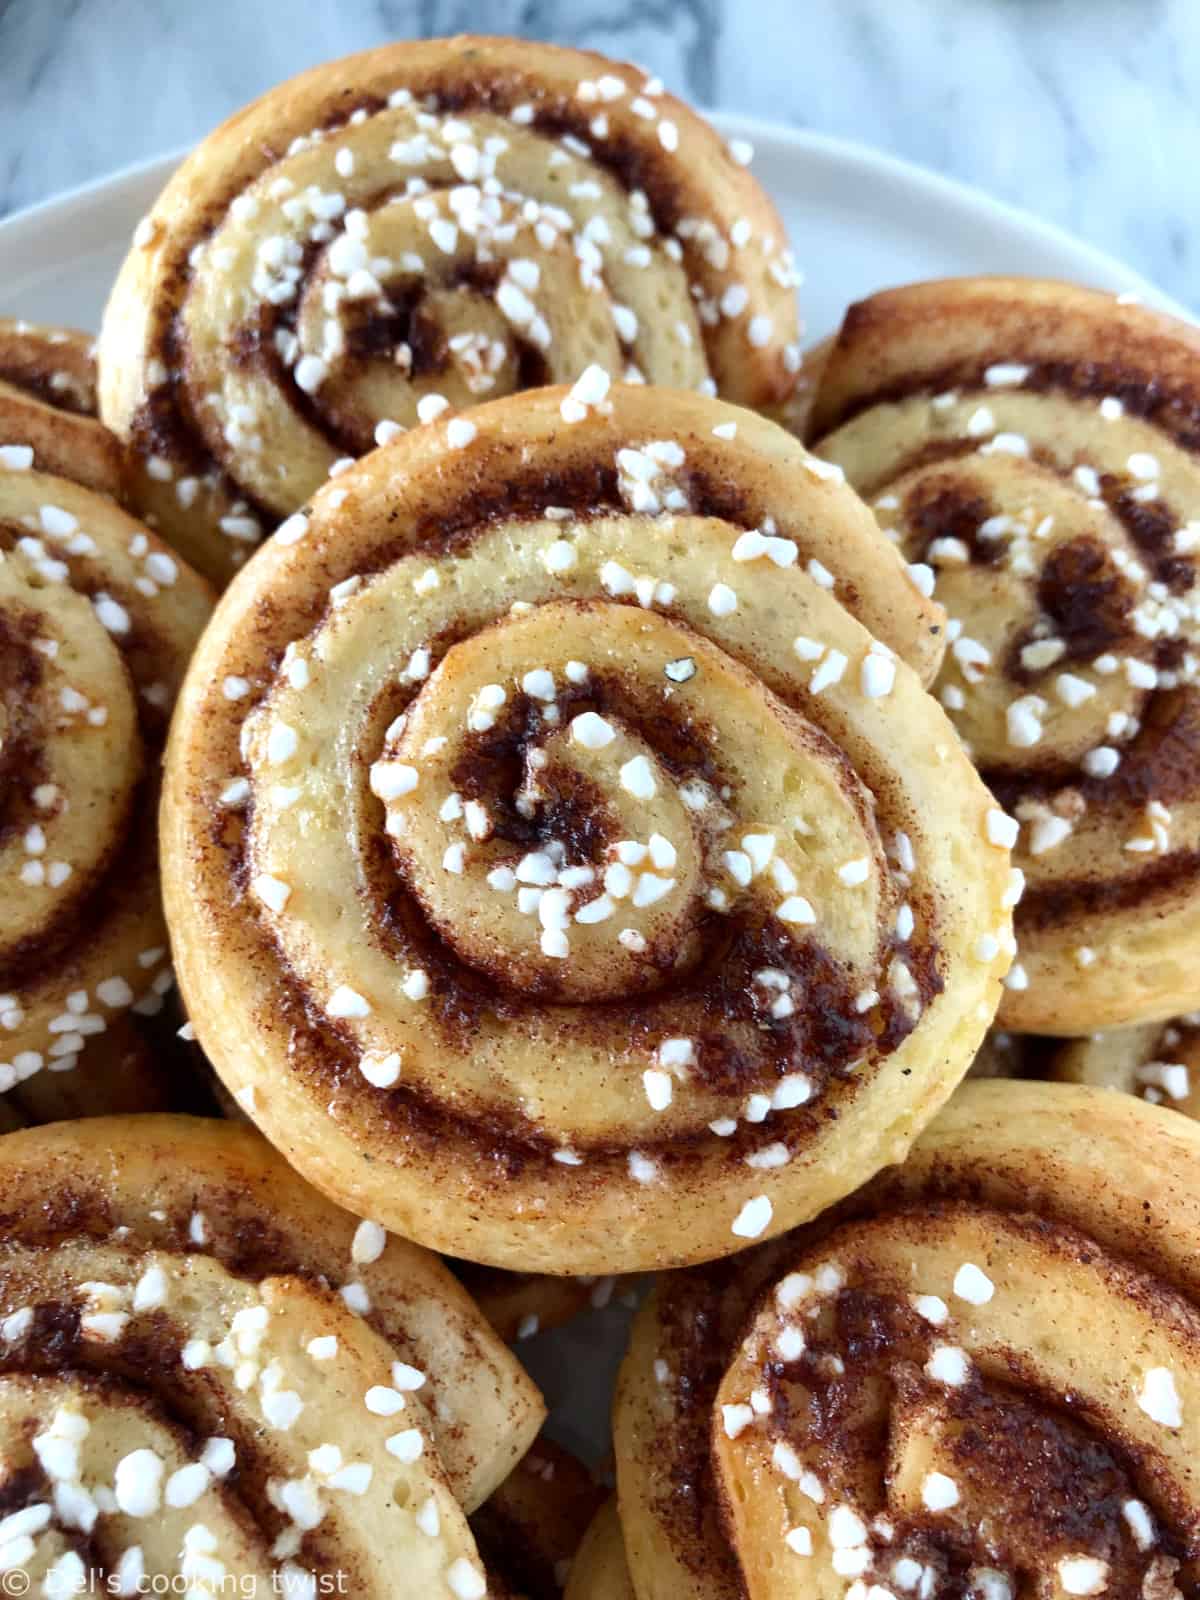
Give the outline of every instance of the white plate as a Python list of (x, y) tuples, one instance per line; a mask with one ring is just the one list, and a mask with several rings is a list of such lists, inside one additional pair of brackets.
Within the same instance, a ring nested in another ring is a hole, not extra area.
[[(1137, 293), (1150, 303), (1190, 319), (1190, 314), (1129, 268), (1050, 225), (912, 165), (831, 137), (787, 129), (752, 119), (718, 114), (712, 119), (727, 136), (750, 139), (756, 150), (753, 170), (778, 204), (807, 280), (802, 295), (808, 329), (815, 338), (833, 329), (848, 303), (884, 286), (915, 279), (963, 274), (1010, 272), (1063, 278), (1114, 291)], [(0, 313), (97, 329), (105, 296), (134, 229), (182, 156), (176, 153), (130, 168), (0, 222)]]
[[(727, 136), (750, 139), (756, 150), (753, 170), (776, 200), (806, 276), (802, 303), (813, 338), (834, 329), (848, 303), (886, 285), (928, 277), (1009, 272), (1062, 278), (1117, 292), (1130, 292), (1183, 318), (1191, 315), (1130, 269), (1043, 222), (906, 163), (829, 137), (720, 114), (712, 118)], [(182, 156), (181, 152), (144, 163), (0, 222), (0, 313), (96, 329), (110, 283), (138, 224)], [(607, 1457), (610, 1381), (624, 1347), (629, 1311), (614, 1305), (552, 1336), (533, 1338), (520, 1350), (555, 1410), (551, 1432), (595, 1463)]]

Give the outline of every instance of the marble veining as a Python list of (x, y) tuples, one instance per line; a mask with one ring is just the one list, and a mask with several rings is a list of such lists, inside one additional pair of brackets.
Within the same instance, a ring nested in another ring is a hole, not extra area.
[(149, 155), (192, 141), (244, 101), (307, 64), (393, 38), (474, 29), (587, 45), (638, 61), (694, 101), (837, 134), (901, 155), (1023, 206), (1122, 258), (1183, 302), (1200, 308), (1195, 174), (1200, 167), (1200, 5), (1196, 0), (0, 0), (0, 215)]

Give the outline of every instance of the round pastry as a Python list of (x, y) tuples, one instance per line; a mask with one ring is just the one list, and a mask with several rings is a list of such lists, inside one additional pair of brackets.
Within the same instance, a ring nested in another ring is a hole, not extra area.
[(29, 467), (61, 476), (116, 499), (123, 490), (123, 451), (118, 439), (98, 421), (94, 339), (90, 335), (74, 330), (46, 327), (19, 320), (0, 318), (0, 468)]
[(727, 1600), (882, 1589), (898, 1594), (1171, 1596), (1188, 1592), (1200, 1546), (1200, 1271), (1195, 1244), (1200, 1216), (1200, 1133), (1184, 1117), (1088, 1088), (987, 1081), (964, 1086), (917, 1143), (906, 1166), (885, 1174), (835, 1217), (732, 1262), (664, 1278), (636, 1327), (614, 1409), (620, 1507), (637, 1600)]
[[(157, 768), (170, 710), (188, 659), (212, 607), (210, 588), (153, 534), (106, 499), (71, 482), (30, 469), (10, 454), (0, 471), (0, 882), (0, 1093), (44, 1072), (67, 1073), (89, 1054), (85, 1047), (130, 1010), (153, 1011), (171, 982), (156, 859)], [(98, 1064), (96, 1086), (79, 1087), (74, 1103), (102, 1110), (109, 1069)], [(29, 1092), (55, 1114), (56, 1089)], [(108, 1109), (126, 1108), (124, 1095)]]
[(471, 1518), (471, 1526), (498, 1597), (512, 1596), (514, 1600), (559, 1600), (572, 1560), (605, 1494), (578, 1458), (548, 1438), (539, 1438), (506, 1480)]
[(996, 798), (1021, 827), (1015, 858), (1029, 881), (1016, 921), (1019, 951), (1000, 1011), (1001, 1025), (1020, 1031), (1066, 1035), (1172, 1016), (1200, 1004), (1200, 803), (1197, 570), (1200, 528), (1200, 335), (1193, 327), (1100, 293), (1028, 279), (981, 279), (919, 285), (882, 294), (852, 308), (825, 366), (809, 427), (822, 455), (841, 465), (910, 561), (923, 563), (951, 617), (949, 650), (937, 691)]
[(1200, 1014), (1190, 1013), (1166, 1022), (1112, 1030), (1061, 1044), (1050, 1060), (1049, 1075), (1062, 1082), (1084, 1083), (1134, 1094), (1152, 1103), (1166, 1105), (1200, 1119)]
[(610, 1498), (595, 1516), (572, 1562), (563, 1600), (637, 1600), (629, 1574), (616, 1498)]
[(7, 1222), (0, 1254), (0, 1414), (3, 1428), (4, 1560), (59, 1594), (76, 1593), (69, 1580), (90, 1567), (111, 1593), (181, 1593), (151, 1584), (257, 1580), (263, 1593), (319, 1594), (341, 1573), (355, 1595), (395, 1597), (398, 1570), (409, 1594), (466, 1598), (484, 1595), (482, 1566), (464, 1515), (497, 1486), (529, 1444), (542, 1415), (534, 1389), (443, 1266), (418, 1248), (339, 1211), (302, 1183), (253, 1131), (214, 1120), (138, 1116), (10, 1133), (0, 1140), (0, 1204)]
[(132, 494), (202, 572), (224, 581), (260, 539), (309, 498), (341, 459), (358, 456), (417, 421), (541, 383), (571, 383), (592, 363), (616, 377), (705, 390), (757, 408), (784, 405), (800, 367), (793, 267), (778, 214), (743, 164), (748, 156), (638, 70), (595, 55), (517, 39), (461, 37), (394, 44), (314, 69), (280, 86), (218, 128), (184, 163), (138, 230), (105, 314), (100, 350), (104, 420), (133, 448)]
[(234, 581), (196, 655), (173, 729), (162, 815), (166, 901), (181, 984), (201, 1045), (262, 1129), (303, 1173), (340, 1201), (445, 1252), (524, 1272), (621, 1273), (723, 1254), (812, 1215), (902, 1152), (963, 1074), (992, 1012), (1009, 955), (1013, 884), (993, 805), (908, 660), (930, 670), (940, 627), (859, 501), (776, 425), (691, 394), (625, 387), (585, 407), (565, 388), (509, 398), (407, 435), (336, 478)]

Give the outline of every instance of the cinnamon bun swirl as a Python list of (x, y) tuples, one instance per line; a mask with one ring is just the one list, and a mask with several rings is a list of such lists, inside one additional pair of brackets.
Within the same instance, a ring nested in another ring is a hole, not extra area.
[(1110, 296), (1057, 283), (995, 278), (927, 284), (889, 291), (852, 308), (827, 360), (809, 427), (823, 457), (842, 466), (909, 560), (924, 564), (950, 614), (950, 645), (937, 691), (997, 800), (1019, 825), (1015, 859), (1029, 882), (1016, 918), (1020, 956), (1007, 980), (1000, 1025), (1020, 1031), (1068, 1035), (1170, 1017), (1200, 1004), (1200, 698), (1196, 688), (1200, 517), (1200, 337), (1194, 327)]
[(497, 1487), (529, 1444), (542, 1415), (535, 1391), (452, 1277), (427, 1253), (333, 1207), (300, 1181), (253, 1131), (215, 1120), (143, 1116), (64, 1124), (0, 1137), (0, 1429), (3, 1433), (1, 1565), (43, 1583), (45, 1594), (75, 1593), (88, 1581), (116, 1593), (219, 1592), (222, 1584), (299, 1595), (341, 1591), (370, 1596), (483, 1596), (483, 1567), (464, 1514)]
[(585, 405), (578, 386), (510, 398), (406, 435), (338, 477), (235, 579), (196, 655), (173, 731), (163, 812), (166, 899), (182, 989), (200, 1041), (230, 1088), (289, 1159), (330, 1195), (446, 1252), (519, 1271), (619, 1273), (726, 1253), (812, 1215), (902, 1152), (962, 1075), (990, 1018), (1010, 953), (1012, 882), (999, 814), (909, 662), (928, 673), (940, 648), (940, 625), (855, 497), (781, 429), (749, 413), (676, 392), (604, 387)]
[(792, 392), (799, 364), (793, 268), (775, 209), (746, 169), (703, 120), (635, 69), (592, 54), (521, 40), (469, 37), (399, 43), (319, 67), (278, 87), (215, 131), (181, 167), (141, 226), (111, 296), (100, 339), (102, 415), (132, 450), (132, 494), (203, 572), (224, 581), (260, 540), (315, 492), (333, 467), (422, 420), (539, 383), (571, 383), (595, 363), (615, 378), (703, 389), (755, 407), (783, 406)]
[(831, 1218), (732, 1262), (662, 1278), (636, 1329), (614, 1408), (620, 1505), (633, 1589), (639, 1600), (727, 1600), (886, 1588), (892, 1594), (1169, 1596), (1191, 1592), (1200, 1538), (1195, 1462), (1200, 1414), (1200, 1282), (1194, 1241), (1200, 1213), (1200, 1134), (1186, 1118), (1089, 1088), (1006, 1082), (967, 1084), (919, 1140), (906, 1164), (884, 1175)]

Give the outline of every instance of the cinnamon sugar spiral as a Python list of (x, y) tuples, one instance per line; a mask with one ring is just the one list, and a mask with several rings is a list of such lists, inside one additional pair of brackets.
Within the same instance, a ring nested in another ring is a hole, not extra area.
[(522, 41), (465, 37), (392, 45), (313, 70), (277, 88), (212, 134), (179, 170), (139, 229), (107, 310), (100, 344), (104, 419), (133, 447), (137, 501), (205, 573), (226, 579), (262, 537), (306, 501), (340, 459), (359, 456), (419, 420), (540, 383), (573, 382), (591, 363), (628, 380), (704, 389), (756, 407), (784, 404), (799, 371), (793, 270), (779, 218), (763, 192), (705, 122), (638, 71), (596, 55)]
[(119, 499), (123, 486), (123, 451), (117, 439), (99, 422), (94, 341), (90, 335), (74, 330), (50, 327), (0, 317), (0, 466), (36, 465), (39, 470), (65, 477), (97, 491)]
[(1029, 883), (1016, 919), (1020, 950), (1001, 1009), (1001, 1025), (1029, 1032), (1071, 1034), (1167, 1017), (1200, 1001), (1200, 766), (1197, 761), (1197, 544), (1200, 527), (1200, 341), (1194, 329), (1140, 307), (1063, 285), (1015, 279), (985, 279), (913, 286), (880, 295), (852, 309), (824, 369), (809, 428), (823, 455), (842, 466), (910, 561), (925, 563), (950, 616), (950, 645), (937, 691), (985, 779), (1019, 828), (1016, 857)]
[(708, 1600), (883, 1589), (893, 1594), (1178, 1596), (1192, 1593), (1200, 1545), (1200, 1503), (1195, 1474), (1200, 1408), (1200, 1286), (1194, 1245), (1200, 1208), (1200, 1138), (1187, 1120), (1091, 1089), (1001, 1082), (966, 1085), (918, 1142), (906, 1166), (882, 1177), (833, 1218), (736, 1262), (664, 1280), (636, 1329), (615, 1408), (619, 1493), (634, 1594), (641, 1600), (685, 1594)]
[(464, 1515), (497, 1486), (530, 1442), (541, 1416), (536, 1393), (445, 1268), (421, 1250), (336, 1210), (295, 1177), (254, 1132), (215, 1121), (140, 1116), (8, 1134), (0, 1143), (0, 1203), (7, 1221), (0, 1262), (1, 1561), (45, 1594), (78, 1593), (88, 1576), (106, 1593), (221, 1592), (222, 1582), (300, 1596), (337, 1591), (384, 1598), (400, 1592), (465, 1600), (485, 1594), (483, 1565)]
[[(154, 819), (157, 800), (157, 766), (171, 708), (185, 665), (212, 606), (209, 588), (160, 540), (110, 501), (75, 484), (11, 460), (0, 468), (0, 910), (0, 1093), (16, 1090), (32, 1112), (66, 1102), (45, 1084), (35, 1091), (33, 1076), (87, 1070), (89, 1053), (115, 1060), (104, 1036), (133, 1010), (154, 1011), (171, 981), (159, 892)], [(97, 1082), (115, 1079), (108, 1065), (98, 1061)]]
[(575, 388), (513, 397), (413, 432), (338, 477), (238, 576), (196, 655), (173, 732), (163, 813), (166, 897), (181, 982), (200, 1042), (261, 1127), (317, 1185), (438, 1249), (516, 1270), (604, 1274), (725, 1253), (814, 1212), (901, 1151), (963, 1072), (995, 1005), (1015, 893), (990, 802), (908, 660), (931, 671), (941, 626), (855, 496), (782, 430), (752, 414), (678, 392), (620, 388), (584, 407)]

